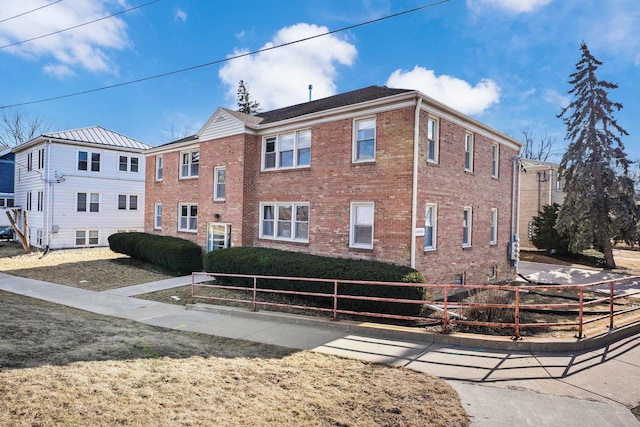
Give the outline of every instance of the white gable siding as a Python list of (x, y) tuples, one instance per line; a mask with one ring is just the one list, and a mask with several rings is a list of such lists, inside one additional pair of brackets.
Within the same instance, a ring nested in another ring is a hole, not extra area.
[(243, 133), (246, 131), (244, 124), (240, 121), (223, 111), (219, 111), (218, 114), (214, 115), (200, 132), (199, 136), (199, 140), (202, 141), (236, 135)]

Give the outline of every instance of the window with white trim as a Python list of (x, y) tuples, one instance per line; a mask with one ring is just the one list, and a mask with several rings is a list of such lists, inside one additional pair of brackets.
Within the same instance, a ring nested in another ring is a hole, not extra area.
[(492, 245), (496, 245), (497, 243), (498, 221), (498, 211), (496, 208), (492, 208), (490, 214), (490, 244)]
[(87, 212), (87, 204), (90, 212), (99, 212), (100, 198), (99, 193), (83, 193), (79, 192), (77, 195), (77, 212)]
[(309, 203), (281, 202), (279, 203), (261, 203), (260, 208), (260, 238), (304, 242), (308, 242), (309, 238)]
[(270, 136), (263, 138), (262, 161), (262, 170), (281, 169), (304, 167), (310, 166), (311, 142), (311, 129), (298, 131)]
[(101, 157), (100, 153), (96, 153), (83, 151), (78, 151), (78, 159), (77, 166), (78, 170), (85, 171), (100, 172), (100, 161)]
[(198, 208), (197, 204), (179, 204), (178, 227), (178, 231), (197, 232), (198, 226), (198, 222), (197, 218)]
[(118, 210), (137, 210), (138, 204), (138, 195), (118, 195)]
[(154, 229), (161, 229), (162, 227), (162, 215), (163, 205), (160, 203), (156, 203), (154, 206)]
[(45, 154), (45, 150), (46, 149), (42, 148), (38, 150), (38, 169), (43, 169), (44, 167)]
[(472, 239), (472, 207), (465, 207), (463, 210), (462, 238), (462, 247), (471, 247)]
[(162, 155), (158, 155), (157, 157), (156, 155), (155, 170), (155, 180), (158, 181), (162, 181), (163, 179), (163, 157)]
[(29, 171), (33, 170), (33, 152), (29, 152), (27, 155), (27, 171)]
[(38, 191), (37, 196), (37, 211), (42, 212), (43, 210), (44, 199), (44, 195), (43, 191)]
[(119, 155), (119, 171), (125, 172), (129, 171), (130, 172), (139, 172), (139, 157), (131, 157), (124, 155)]
[(499, 178), (499, 166), (500, 152), (500, 148), (498, 144), (492, 144), (492, 177), (495, 178)]
[(222, 166), (214, 167), (214, 181), (213, 186), (214, 190), (213, 199), (216, 201), (224, 201), (226, 194), (226, 167)]
[(192, 150), (190, 151), (185, 151), (180, 153), (180, 178), (190, 178), (199, 176), (199, 160), (200, 154), (198, 150)]
[(94, 246), (99, 244), (99, 230), (76, 230), (75, 235), (75, 246)]
[(26, 209), (27, 211), (31, 211), (32, 209), (32, 192), (30, 191), (26, 193)]
[(353, 153), (352, 162), (364, 162), (375, 161), (376, 137), (376, 120), (374, 116), (373, 118), (354, 120)]
[(428, 117), (427, 122), (427, 161), (431, 163), (439, 163), (439, 119), (432, 117)]
[(474, 134), (468, 131), (465, 135), (465, 142), (464, 146), (465, 156), (465, 171), (469, 172), (473, 172), (473, 168), (474, 146)]
[(426, 206), (425, 215), (425, 225), (424, 246), (424, 250), (427, 251), (436, 249), (437, 233), (437, 204), (428, 203)]
[(350, 210), (351, 211), (350, 232), (350, 247), (368, 249), (373, 249), (374, 223), (374, 202), (352, 202)]

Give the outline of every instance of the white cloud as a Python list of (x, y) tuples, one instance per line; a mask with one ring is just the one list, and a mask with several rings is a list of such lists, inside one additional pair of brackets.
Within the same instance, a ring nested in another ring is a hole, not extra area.
[(549, 103), (560, 107), (564, 108), (569, 105), (571, 101), (569, 97), (558, 92), (554, 90), (548, 89), (544, 91), (544, 100)]
[(188, 17), (187, 13), (183, 10), (179, 8), (178, 8), (175, 13), (174, 20), (178, 21), (182, 21), (184, 23), (187, 21)]
[(411, 71), (396, 70), (389, 77), (386, 84), (390, 87), (412, 89), (418, 90), (431, 97), (466, 114), (480, 114), (500, 100), (500, 89), (494, 81), (489, 79), (483, 79), (474, 86), (461, 79), (446, 75), (435, 76), (434, 71), (417, 66)]
[[(130, 44), (126, 31), (126, 24), (120, 17), (113, 17), (84, 26), (2, 49), (0, 54), (10, 53), (29, 60), (49, 59), (55, 61), (42, 67), (45, 72), (60, 77), (60, 73), (69, 76), (73, 68), (81, 68), (94, 72), (102, 72), (115, 73), (117, 68), (106, 51), (124, 49)], [(39, 10), (4, 22), (0, 26), (0, 46), (16, 43), (79, 25), (108, 15), (121, 10), (126, 6), (122, 0), (67, 0)], [(11, 0), (0, 0), (0, 8), (3, 17), (11, 17), (42, 6), (42, 2), (37, 0), (23, 0), (19, 2)]]
[[(335, 80), (337, 76), (336, 65), (352, 66), (357, 54), (356, 48), (351, 44), (333, 35), (320, 37), (229, 61), (219, 71), (219, 77), (227, 88), (227, 96), (235, 108), (236, 93), (239, 81), (244, 80), (247, 85), (251, 99), (259, 102), (262, 111), (308, 101), (308, 85), (313, 84), (313, 98), (316, 99), (336, 94)], [(268, 48), (325, 33), (329, 29), (314, 24), (301, 23), (280, 29), (270, 42), (266, 43), (261, 49)], [(246, 53), (248, 50), (236, 50), (231, 56)]]
[(75, 72), (65, 65), (61, 64), (48, 64), (43, 67), (43, 71), (48, 74), (59, 79), (63, 79), (63, 78), (75, 75)]
[(550, 3), (553, 0), (467, 0), (467, 7), (477, 12), (478, 12), (485, 8), (501, 9), (513, 13), (527, 13), (543, 7)]

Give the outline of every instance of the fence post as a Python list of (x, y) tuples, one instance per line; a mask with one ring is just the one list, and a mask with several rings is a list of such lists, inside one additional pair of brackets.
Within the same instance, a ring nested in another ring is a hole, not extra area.
[(614, 329), (614, 285), (613, 281), (610, 281), (610, 309), (609, 307), (610, 314), (609, 312), (610, 318), (610, 323), (609, 328), (610, 330)]
[(335, 321), (339, 320), (337, 318), (337, 312), (338, 306), (337, 308), (338, 302), (338, 281), (334, 279), (334, 285), (333, 304), (333, 320)]
[(253, 307), (253, 311), (256, 312), (257, 310), (257, 301), (256, 303), (257, 295), (257, 279), (254, 275), (253, 280), (253, 299), (252, 303)]
[(448, 333), (447, 326), (448, 328), (448, 285), (445, 285), (444, 289), (443, 310), (443, 333), (446, 334)]
[(520, 309), (520, 294), (519, 289), (516, 289), (515, 294), (515, 313), (514, 318), (515, 322), (514, 333), (515, 333), (514, 340), (518, 340), (521, 339), (520, 332), (520, 319), (519, 315)]
[(584, 310), (584, 286), (580, 286), (579, 291), (579, 317), (578, 334), (576, 338), (581, 339), (583, 338), (583, 332)]

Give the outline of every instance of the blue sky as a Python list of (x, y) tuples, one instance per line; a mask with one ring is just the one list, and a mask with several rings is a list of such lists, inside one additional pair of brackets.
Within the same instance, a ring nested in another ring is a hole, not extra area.
[[(285, 47), (143, 82), (62, 99), (19, 106), (22, 112), (44, 117), (53, 131), (99, 125), (154, 145), (197, 132), (218, 106), (234, 108), (238, 80), (246, 80), (251, 97), (265, 110), (308, 101), (308, 84), (313, 84), (313, 99), (372, 85), (382, 85), (417, 89), (519, 140), (525, 127), (534, 135), (555, 137), (559, 156), (564, 148), (565, 125), (556, 116), (570, 100), (568, 78), (580, 56), (580, 43), (586, 42), (594, 56), (603, 62), (598, 76), (621, 86), (610, 93), (610, 98), (625, 105), (614, 117), (631, 134), (623, 139), (630, 159), (640, 160), (640, 99), (640, 6), (636, 0), (451, 0), (415, 12)], [(218, 61), (236, 55), (346, 27), (430, 4), (430, 0), (334, 0), (229, 2), (197, 0), (160, 0), (128, 12), (68, 31), (7, 47), (11, 44), (84, 23), (146, 3), (151, 0), (0, 0), (0, 106), (19, 104), (90, 90)], [(55, 4), (13, 19), (6, 19), (50, 3)]]

